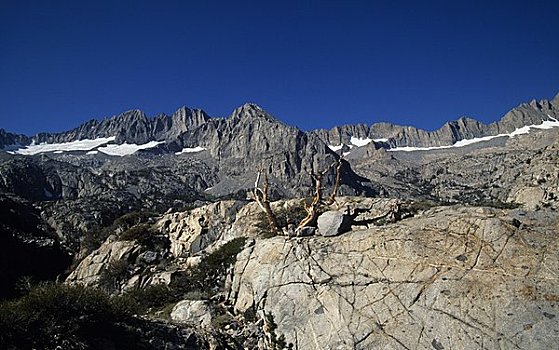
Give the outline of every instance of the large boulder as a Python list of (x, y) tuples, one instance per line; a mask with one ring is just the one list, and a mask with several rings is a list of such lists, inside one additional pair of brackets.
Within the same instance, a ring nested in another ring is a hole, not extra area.
[(113, 235), (97, 249), (83, 259), (67, 278), (65, 282), (81, 284), (88, 286), (97, 286), (101, 279), (103, 271), (110, 269), (112, 263), (121, 262), (134, 262), (142, 250), (141, 245), (135, 241), (117, 241)]

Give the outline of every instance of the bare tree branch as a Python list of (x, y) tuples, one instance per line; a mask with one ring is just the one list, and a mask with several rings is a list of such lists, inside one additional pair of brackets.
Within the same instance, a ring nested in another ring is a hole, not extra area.
[[(263, 173), (263, 169), (260, 169), (257, 174), (257, 177), (255, 183), (255, 187), (253, 193), (256, 201), (261, 209), (265, 212), (270, 230), (275, 234), (279, 234), (279, 231), (277, 219), (271, 208), (270, 203), (267, 196), (268, 192), (268, 183), (266, 173)], [(259, 187), (261, 178), (262, 178), (262, 188)]]
[[(312, 170), (309, 174), (313, 180), (315, 189), (312, 201), (308, 206), (305, 206), (305, 210), (307, 211), (307, 215), (299, 224), (296, 229), (296, 232), (304, 227), (312, 225), (317, 220), (319, 212), (318, 210), (321, 205), (330, 205), (334, 203), (337, 192), (339, 188), (341, 176), (342, 158), (341, 156), (337, 161), (333, 163), (323, 171), (316, 173)], [(333, 166), (336, 166), (336, 178), (332, 192), (326, 201), (323, 201), (322, 196), (322, 178)]]
[[(342, 157), (340, 157), (337, 162), (336, 171), (336, 176), (334, 186), (332, 190), (331, 194), (324, 204), (329, 205), (330, 205), (334, 203), (335, 202), (335, 198), (338, 191), (341, 179), (341, 177)], [(335, 162), (333, 165), (336, 164)]]

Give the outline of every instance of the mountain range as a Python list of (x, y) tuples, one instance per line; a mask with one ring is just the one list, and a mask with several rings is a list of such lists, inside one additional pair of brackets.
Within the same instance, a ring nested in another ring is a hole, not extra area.
[[(386, 123), (347, 125), (305, 132), (283, 123), (256, 105), (248, 103), (238, 108), (228, 118), (211, 118), (202, 110), (182, 107), (171, 116), (163, 115), (148, 117), (140, 110), (132, 110), (104, 120), (91, 120), (69, 131), (58, 133), (42, 133), (32, 136), (16, 134), (0, 129), (0, 155), (3, 161), (0, 170), (0, 187), (29, 199), (42, 200), (84, 198), (96, 193), (110, 196), (116, 191), (122, 191), (136, 202), (149, 193), (178, 198), (187, 193), (195, 197), (233, 195), (251, 187), (256, 172), (262, 168), (271, 176), (274, 197), (308, 194), (309, 180), (308, 172), (325, 168), (341, 155), (345, 158), (343, 188), (345, 194), (377, 195), (387, 191), (385, 186), (353, 171), (355, 167), (361, 167), (364, 162), (387, 152), (397, 159), (419, 158), (420, 151), (469, 147), (480, 147), (539, 129), (548, 129), (559, 125), (559, 94), (554, 99), (537, 101), (522, 104), (507, 113), (497, 122), (484, 124), (468, 117), (446, 123), (439, 130), (431, 131)], [(334, 175), (331, 170), (325, 184), (331, 184)], [(404, 156), (400, 151), (416, 151)], [(33, 169), (30, 174), (25, 174), (26, 169)]]
[[(230, 135), (232, 130), (239, 131), (237, 124), (249, 124), (258, 120), (265, 120), (273, 124), (282, 124), (279, 129), (290, 129), (254, 103), (248, 103), (236, 109), (229, 118), (211, 118), (203, 110), (182, 107), (170, 116), (163, 114), (151, 118), (139, 110), (131, 110), (101, 121), (93, 119), (71, 130), (59, 133), (42, 133), (32, 136), (14, 134), (0, 128), (0, 148), (5, 149), (33, 144), (51, 143), (65, 143), (85, 139), (114, 138), (114, 143), (145, 144), (151, 141), (165, 142), (162, 150), (174, 152), (193, 145), (207, 147), (213, 155), (219, 154), (216, 143), (223, 143), (235, 135)], [(559, 94), (551, 100), (532, 101), (522, 104), (508, 112), (498, 121), (487, 125), (470, 118), (462, 117), (455, 121), (448, 122), (436, 131), (427, 131), (414, 127), (394, 125), (389, 123), (361, 124), (337, 126), (329, 130), (319, 129), (304, 133), (308, 136), (316, 135), (325, 143), (329, 145), (351, 144), (351, 138), (378, 140), (387, 148), (404, 147), (422, 147), (451, 145), (461, 140), (509, 133), (524, 126), (541, 124), (545, 120), (556, 119), (559, 107)]]

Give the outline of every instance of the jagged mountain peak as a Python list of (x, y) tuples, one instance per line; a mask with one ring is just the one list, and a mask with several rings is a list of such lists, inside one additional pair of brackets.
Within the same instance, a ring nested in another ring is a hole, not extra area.
[(272, 120), (277, 122), (281, 122), (255, 103), (246, 103), (241, 106), (237, 107), (233, 112), (230, 119), (237, 120), (253, 120), (259, 118), (263, 118), (268, 120)]
[(551, 101), (552, 104), (556, 106), (559, 106), (559, 91)]

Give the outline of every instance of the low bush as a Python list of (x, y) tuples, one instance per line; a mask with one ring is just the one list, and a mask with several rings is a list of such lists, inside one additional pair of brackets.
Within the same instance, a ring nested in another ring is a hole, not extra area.
[(153, 285), (142, 288), (137, 288), (126, 292), (118, 297), (123, 301), (125, 305), (136, 305), (136, 307), (140, 313), (145, 313), (153, 308), (160, 308), (170, 303), (178, 302), (181, 298), (181, 293), (175, 289), (163, 284), (156, 284), (158, 285)]
[(121, 326), (120, 322), (129, 319), (135, 310), (135, 305), (119, 299), (112, 298), (106, 293), (100, 290), (79, 286), (74, 286), (59, 284), (47, 284), (38, 286), (32, 289), (29, 294), (14, 301), (7, 301), (0, 303), (0, 343), (3, 349), (91, 349), (100, 348), (102, 344), (113, 344), (118, 348), (126, 348), (127, 340), (131, 337), (127, 330)]
[[(113, 221), (112, 225), (105, 227), (100, 227), (85, 234), (80, 243), (80, 248), (88, 253), (98, 249), (105, 240), (112, 234), (119, 230), (124, 230), (123, 234), (135, 227), (142, 227), (142, 229), (150, 226), (143, 223), (160, 214), (154, 212), (134, 211), (123, 215)], [(133, 240), (135, 235), (139, 237), (144, 237), (138, 228), (136, 231), (128, 232), (126, 239), (120, 238), (123, 240)]]
[(215, 251), (204, 257), (200, 263), (194, 268), (190, 272), (189, 276), (195, 290), (204, 291), (214, 290), (223, 288), (227, 271), (230, 266), (236, 262), (236, 256), (244, 247), (246, 240), (244, 237), (239, 237), (228, 242)]
[(122, 282), (126, 280), (129, 276), (129, 272), (130, 264), (127, 260), (114, 260), (108, 264), (106, 269), (101, 272), (99, 279), (99, 286), (109, 292), (118, 291)]
[(147, 224), (140, 224), (132, 227), (126, 230), (120, 234), (119, 239), (123, 241), (130, 241), (134, 240), (139, 242), (141, 244), (146, 244), (150, 243), (153, 237), (153, 233), (151, 229), (151, 225)]
[(114, 221), (113, 226), (118, 228), (119, 227), (126, 229), (138, 224), (143, 223), (156, 216), (160, 214), (155, 212), (139, 211), (135, 212), (127, 213), (118, 218)]

